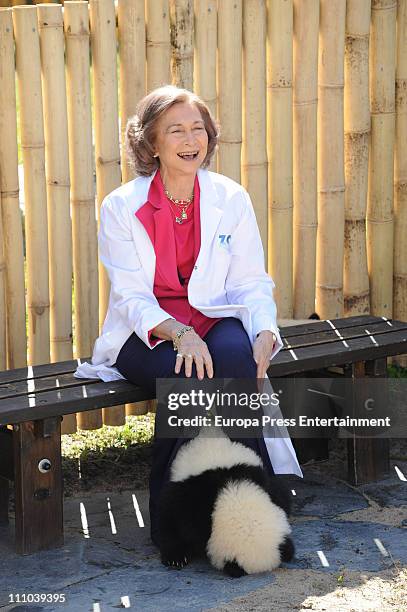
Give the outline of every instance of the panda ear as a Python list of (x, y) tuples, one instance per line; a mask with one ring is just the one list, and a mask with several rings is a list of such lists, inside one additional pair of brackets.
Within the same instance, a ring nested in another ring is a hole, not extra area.
[(289, 562), (293, 558), (295, 553), (295, 549), (294, 545), (292, 541), (289, 537), (286, 537), (283, 542), (279, 546), (280, 553), (280, 557), (282, 562)]

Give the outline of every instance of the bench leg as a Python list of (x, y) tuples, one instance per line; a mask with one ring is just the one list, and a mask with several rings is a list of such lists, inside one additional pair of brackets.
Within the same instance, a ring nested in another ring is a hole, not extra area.
[(0, 476), (0, 525), (8, 524), (8, 515), (9, 493), (9, 481), (6, 479)]
[[(389, 440), (382, 438), (359, 438), (355, 437), (348, 440), (348, 481), (355, 485), (359, 485), (379, 480), (389, 473), (390, 469), (389, 452)], [(353, 378), (360, 378), (365, 376), (374, 377), (387, 377), (387, 361), (385, 357), (377, 360), (354, 363), (351, 369), (351, 374)]]
[(61, 417), (55, 417), (38, 421), (31, 421), (14, 426), (13, 436), (14, 454), (16, 551), (21, 554), (29, 554), (41, 550), (59, 547), (63, 545), (63, 510), (62, 487), (61, 450)]
[(0, 427), (0, 525), (8, 524), (9, 504), (9, 481), (13, 480), (14, 474), (13, 463), (12, 432), (5, 427)]

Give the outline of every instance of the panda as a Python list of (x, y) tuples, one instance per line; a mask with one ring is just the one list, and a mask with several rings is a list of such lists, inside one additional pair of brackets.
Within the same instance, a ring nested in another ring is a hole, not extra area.
[(171, 466), (169, 482), (164, 486), (160, 500), (159, 520), (161, 561), (165, 565), (181, 568), (192, 558), (206, 555), (213, 566), (233, 577), (273, 570), (283, 561), (290, 561), (294, 555), (294, 546), (290, 536), (291, 530), (288, 520), (291, 498), (288, 492), (277, 477), (270, 478), (264, 470), (261, 459), (255, 451), (238, 442), (232, 441), (220, 431), (215, 438), (202, 429), (197, 437), (181, 446)]

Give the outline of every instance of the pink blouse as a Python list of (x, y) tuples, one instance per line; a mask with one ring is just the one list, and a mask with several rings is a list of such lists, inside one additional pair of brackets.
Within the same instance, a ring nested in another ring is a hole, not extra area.
[[(135, 214), (145, 228), (153, 245), (156, 256), (156, 265), (153, 292), (161, 308), (181, 323), (193, 326), (198, 335), (203, 338), (208, 332), (220, 319), (207, 317), (190, 305), (188, 301), (188, 284), (194, 265), (199, 253), (201, 240), (200, 223), (200, 191), (198, 177), (195, 178), (194, 191), (194, 198), (187, 210), (188, 218), (181, 224), (175, 222), (176, 206), (172, 204), (165, 194), (164, 187), (159, 169), (150, 185), (147, 201)], [(150, 330), (149, 335), (150, 343), (152, 347), (157, 342)]]

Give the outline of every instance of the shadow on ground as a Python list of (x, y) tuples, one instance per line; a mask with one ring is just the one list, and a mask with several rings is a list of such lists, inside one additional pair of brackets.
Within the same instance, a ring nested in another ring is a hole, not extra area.
[[(123, 485), (131, 480), (125, 470), (123, 480), (119, 469), (116, 483), (109, 483), (109, 478), (100, 476), (104, 491), (86, 491), (86, 486), (71, 487), (72, 496), (65, 498), (65, 546), (61, 549), (44, 552), (27, 557), (18, 557), (13, 551), (13, 521), (6, 527), (0, 528), (0, 609), (29, 612), (35, 610), (104, 611), (127, 607), (149, 612), (215, 610), (239, 609), (233, 602), (256, 600), (256, 610), (276, 609), (270, 600), (273, 595), (273, 586), (285, 578), (290, 585), (298, 583), (301, 588), (291, 588), (284, 596), (288, 606), (279, 603), (278, 610), (306, 609), (301, 606), (307, 596), (315, 594), (315, 576), (330, 575), (332, 580), (320, 580), (318, 589), (321, 596), (333, 589), (339, 576), (346, 570), (363, 582), (363, 573), (385, 573), (392, 568), (407, 566), (406, 525), (407, 485), (393, 467), (396, 463), (401, 474), (407, 475), (407, 461), (392, 461), (392, 472), (388, 478), (380, 482), (355, 488), (342, 481), (341, 459), (335, 456), (331, 462), (304, 467), (304, 481), (294, 476), (287, 478), (293, 495), (293, 535), (297, 551), (295, 560), (272, 573), (231, 579), (213, 569), (204, 561), (194, 562), (180, 571), (162, 567), (155, 547), (150, 543), (148, 524), (148, 496), (144, 476), (137, 479), (135, 488), (120, 490)], [(16, 603), (16, 597), (36, 593), (60, 593), (65, 595), (65, 603)], [(10, 594), (14, 594), (15, 603), (10, 605)], [(251, 609), (246, 602), (242, 609)]]

